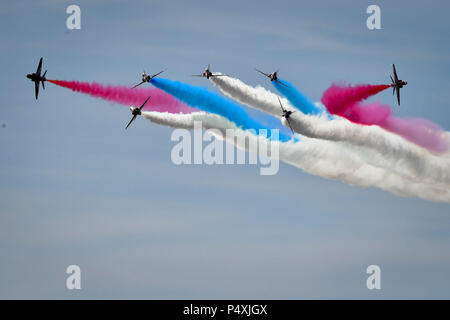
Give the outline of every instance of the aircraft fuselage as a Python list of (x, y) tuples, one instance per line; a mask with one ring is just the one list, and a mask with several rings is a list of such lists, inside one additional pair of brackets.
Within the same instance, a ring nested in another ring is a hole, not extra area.
[(208, 80), (212, 75), (212, 73), (208, 70), (206, 70), (203, 74), (203, 76), (207, 78)]
[(37, 81), (40, 82), (46, 81), (46, 78), (39, 75), (35, 73), (31, 73), (33, 74), (27, 74), (26, 77), (32, 81), (35, 82)]
[(141, 110), (138, 108), (132, 107), (130, 108), (132, 115), (137, 115), (135, 116), (140, 115), (141, 115)]
[(290, 117), (290, 115), (294, 112), (292, 111), (284, 111), (283, 113), (283, 117), (287, 118), (286, 119)]
[(407, 82), (402, 80), (399, 80), (395, 83), (391, 84), (391, 88), (392, 87), (402, 88), (405, 85), (407, 85)]

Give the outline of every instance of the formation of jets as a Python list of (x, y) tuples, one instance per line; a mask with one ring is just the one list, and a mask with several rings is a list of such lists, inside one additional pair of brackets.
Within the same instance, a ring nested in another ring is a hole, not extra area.
[[(37, 69), (35, 73), (27, 74), (26, 77), (35, 83), (35, 98), (38, 99), (39, 89), (39, 84), (42, 83), (43, 90), (45, 89), (44, 82), (47, 81), (46, 77), (47, 70), (41, 75), (43, 59), (42, 56), (39, 61)], [(393, 74), (394, 78), (390, 75), (391, 83), (390, 85), (393, 89), (393, 95), (397, 94), (398, 105), (400, 105), (400, 89), (407, 84), (407, 82), (399, 79), (396, 70), (394, 63), (393, 66)], [(294, 133), (289, 118), (294, 111), (286, 110), (283, 106), (278, 96), (278, 99), (282, 113), (281, 118), (284, 125), (288, 125), (292, 132)], [(126, 130), (137, 117), (137, 116), (142, 114), (142, 110), (150, 97), (150, 95), (140, 107), (135, 107), (131, 106), (130, 110), (133, 116), (125, 128)], [(290, 87), (278, 79), (278, 70), (269, 74), (259, 70), (255, 69), (257, 71), (270, 79), (270, 81), (274, 81), (288, 87)], [(144, 71), (142, 75), (142, 81), (131, 88), (135, 88), (146, 82), (150, 82), (150, 80), (164, 72), (163, 70), (155, 74), (149, 75)], [(201, 74), (196, 74), (191, 76), (198, 77), (206, 77), (207, 79), (218, 76), (228, 76), (224, 74), (213, 74), (210, 70), (210, 66), (209, 64), (205, 71)]]
[(161, 71), (153, 75), (148, 75), (145, 71), (142, 74), (142, 81), (131, 88), (135, 88), (146, 82), (150, 83), (151, 79), (152, 79), (157, 76), (164, 72), (164, 70)]
[(190, 76), (197, 77), (206, 77), (208, 80), (211, 77), (223, 76), (227, 76), (223, 74), (213, 74), (210, 70), (210, 65), (208, 65), (208, 66), (203, 73), (199, 74), (192, 75)]
[(27, 74), (26, 77), (35, 83), (35, 98), (38, 99), (39, 89), (39, 84), (42, 83), (42, 86), (45, 91), (45, 87), (44, 83), (46, 80), (45, 76), (47, 72), (47, 69), (41, 77), (41, 73), (43, 58), (41, 57), (39, 61), (37, 69), (35, 73)]
[(393, 66), (393, 71), (394, 77), (393, 79), (391, 75), (390, 77), (391, 81), (392, 81), (391, 86), (393, 89), (393, 94), (394, 96), (396, 92), (397, 94), (397, 99), (399, 107), (400, 105), (400, 88), (401, 88), (405, 85), (407, 85), (407, 82), (402, 80), (399, 80), (397, 74), (396, 69), (394, 63)]

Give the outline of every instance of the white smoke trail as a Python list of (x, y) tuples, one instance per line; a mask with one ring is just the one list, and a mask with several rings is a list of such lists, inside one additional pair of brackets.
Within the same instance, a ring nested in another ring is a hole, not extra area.
[[(450, 188), (450, 153), (435, 155), (395, 134), (386, 131), (377, 126), (364, 126), (355, 124), (343, 118), (336, 117), (332, 122), (325, 116), (319, 116), (305, 115), (290, 105), (287, 99), (283, 97), (281, 100), (285, 109), (297, 111), (291, 115), (291, 123), (294, 131), (306, 136), (352, 144), (362, 159), (375, 165), (393, 170), (404, 176), (408, 177), (413, 181), (419, 182), (423, 181), (444, 187)], [(224, 94), (250, 107), (281, 117), (281, 109), (276, 95), (262, 87), (252, 87), (235, 78), (229, 77), (211, 77), (210, 79), (219, 89)]]
[[(300, 142), (271, 142), (279, 145), (279, 158), (283, 161), (302, 169), (307, 172), (327, 178), (339, 180), (355, 186), (366, 187), (377, 187), (401, 196), (412, 197), (418, 197), (423, 199), (450, 203), (450, 190), (424, 183), (412, 182), (392, 172), (371, 165), (364, 162), (357, 156), (350, 152), (345, 152), (338, 144), (325, 140), (306, 138)], [(239, 129), (233, 123), (218, 115), (213, 115), (202, 112), (198, 112), (190, 114), (177, 114), (154, 112), (142, 112), (143, 116), (152, 122), (172, 127), (190, 129), (194, 127), (194, 121), (202, 121), (203, 129), (216, 129), (220, 131), (220, 135), (213, 133), (217, 138), (224, 139), (235, 146), (238, 142), (234, 140), (228, 141), (225, 132), (227, 128), (237, 130), (237, 134), (249, 136), (246, 132)], [(242, 149), (247, 149), (247, 145), (236, 145)], [(263, 138), (251, 135), (254, 139)]]

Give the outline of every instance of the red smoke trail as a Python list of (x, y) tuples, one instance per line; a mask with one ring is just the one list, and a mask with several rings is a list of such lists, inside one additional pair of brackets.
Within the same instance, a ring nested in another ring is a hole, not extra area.
[(364, 105), (361, 104), (362, 101), (390, 87), (389, 85), (366, 85), (348, 86), (334, 84), (325, 91), (321, 100), (330, 113), (343, 117), (357, 124), (370, 125), (377, 125), (389, 131), (393, 132), (414, 143), (434, 152), (444, 152), (448, 150), (449, 146), (449, 142), (442, 131), (439, 126), (430, 121), (423, 119), (402, 119), (394, 117), (389, 106), (383, 105), (377, 102)]
[[(325, 91), (322, 98), (322, 102), (330, 113), (333, 114), (345, 117), (351, 121), (362, 124), (374, 124), (372, 123), (367, 123), (364, 121), (371, 121), (364, 116), (368, 113), (371, 115), (371, 119), (377, 116), (377, 114), (380, 110), (365, 109), (355, 108), (354, 104), (380, 92), (390, 87), (389, 85), (360, 85), (352, 87), (348, 86), (347, 87), (333, 84), (330, 88)], [(388, 106), (387, 110), (383, 110), (382, 114), (378, 115), (380, 117), (387, 116), (386, 112), (390, 113), (390, 109)]]
[(88, 95), (124, 105), (139, 107), (150, 95), (150, 98), (144, 107), (144, 110), (175, 113), (189, 113), (195, 110), (172, 96), (157, 88), (132, 88), (125, 86), (113, 86), (109, 85), (105, 86), (95, 82), (90, 83), (86, 82), (72, 81), (46, 80), (59, 86), (64, 87), (76, 92), (80, 92)]

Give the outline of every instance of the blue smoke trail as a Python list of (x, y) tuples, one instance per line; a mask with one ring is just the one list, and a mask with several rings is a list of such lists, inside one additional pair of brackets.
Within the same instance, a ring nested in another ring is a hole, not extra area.
[[(150, 80), (154, 86), (166, 92), (189, 105), (189, 106), (201, 109), (208, 112), (220, 115), (235, 123), (238, 126), (245, 130), (254, 129), (257, 133), (262, 129), (267, 129), (267, 137), (270, 138), (270, 129), (280, 129), (278, 128), (270, 128), (263, 126), (261, 122), (266, 123), (273, 123), (272, 117), (264, 114), (258, 115), (258, 121), (249, 116), (243, 107), (212, 92), (205, 88), (193, 86), (182, 82), (169, 80), (162, 78), (154, 78)], [(280, 130), (279, 135), (279, 141), (290, 141), (291, 137)]]
[(309, 114), (316, 115), (323, 113), (324, 111), (319, 108), (304, 95), (298, 90), (290, 83), (284, 80), (278, 79), (283, 83), (289, 87), (287, 87), (275, 81), (272, 81), (273, 86), (283, 95), (288, 99), (291, 104), (305, 114)]

